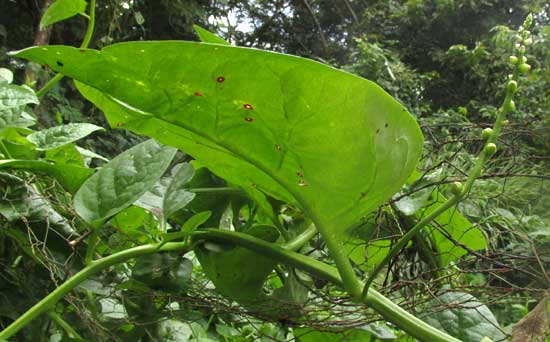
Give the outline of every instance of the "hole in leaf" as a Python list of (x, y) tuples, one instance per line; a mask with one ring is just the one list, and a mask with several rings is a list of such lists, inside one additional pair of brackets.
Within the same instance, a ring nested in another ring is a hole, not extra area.
[(301, 179), (298, 183), (299, 186), (303, 187), (308, 186), (307, 182), (305, 180)]
[(377, 129), (376, 131), (377, 135), (380, 131), (380, 129)]
[(65, 66), (64, 65), (61, 61), (56, 61), (56, 64), (61, 67)]
[(85, 51), (87, 50), (83, 49), (78, 50), (82, 53), (87, 52)]
[(299, 177), (304, 177), (304, 174), (302, 172), (298, 171), (297, 173), (296, 171), (296, 175)]
[(389, 126), (387, 122), (385, 125), (386, 128)]

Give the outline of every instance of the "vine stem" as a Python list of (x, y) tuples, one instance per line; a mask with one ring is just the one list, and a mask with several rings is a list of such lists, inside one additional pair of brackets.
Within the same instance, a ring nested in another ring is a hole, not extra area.
[(60, 300), (73, 289), (85, 280), (102, 270), (113, 265), (124, 262), (130, 259), (140, 256), (157, 252), (161, 252), (191, 249), (191, 245), (186, 242), (171, 242), (164, 245), (158, 250), (158, 244), (149, 244), (136, 247), (122, 251), (94, 261), (77, 273), (28, 310), (0, 333), (0, 340), (6, 340), (10, 338), (34, 319), (45, 312), (52, 310), (56, 303)]
[[(397, 256), (410, 240), (414, 238), (420, 231), (423, 228), (430, 223), (445, 211), (454, 206), (461, 200), (468, 195), (476, 179), (481, 175), (484, 164), (491, 158), (494, 152), (489, 150), (488, 146), (496, 143), (501, 130), (507, 115), (513, 109), (513, 99), (514, 95), (517, 90), (517, 82), (516, 87), (507, 87), (507, 92), (502, 104), (498, 111), (497, 116), (493, 125), (493, 132), (487, 139), (483, 148), (479, 154), (476, 163), (469, 173), (466, 181), (461, 190), (452, 197), (439, 206), (438, 208), (422, 219), (405, 234), (398, 241), (384, 258), (375, 268), (366, 281), (360, 298), (366, 298), (369, 290), (374, 280), (380, 272), (391, 260)], [(509, 82), (516, 82), (519, 77), (519, 63), (515, 68), (512, 76)], [(523, 59), (523, 53), (519, 52), (519, 60)]]
[[(95, 27), (95, 14), (96, 0), (90, 0), (90, 15), (84, 15), (88, 20), (88, 24), (86, 32), (82, 42), (79, 48), (87, 48), (89, 45), (93, 36), (94, 31)], [(58, 73), (45, 84), (41, 89), (36, 92), (37, 97), (41, 97), (45, 95), (51, 88), (61, 80), (65, 75)]]

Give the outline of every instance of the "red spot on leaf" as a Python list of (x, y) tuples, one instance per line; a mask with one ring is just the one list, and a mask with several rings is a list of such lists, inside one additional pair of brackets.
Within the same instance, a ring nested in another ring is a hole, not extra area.
[(246, 116), (245, 121), (250, 122), (254, 121), (253, 120), (253, 118), (251, 117), (247, 117)]
[(124, 126), (124, 123), (123, 122), (119, 122), (115, 125), (118, 127), (120, 127)]
[(246, 109), (252, 110), (253, 108), (254, 107), (250, 104), (247, 103), (242, 106)]
[(217, 77), (216, 81), (219, 83), (223, 83), (225, 80), (226, 79), (222, 76), (218, 76), (220, 77)]
[(204, 95), (202, 93), (197, 91), (197, 92), (194, 93), (194, 96), (199, 96), (199, 97)]
[(85, 49), (81, 49), (79, 50), (81, 53), (85, 53), (87, 51)]

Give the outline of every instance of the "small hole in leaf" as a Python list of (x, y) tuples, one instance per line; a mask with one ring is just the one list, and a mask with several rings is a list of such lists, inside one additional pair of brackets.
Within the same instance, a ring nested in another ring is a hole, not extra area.
[(246, 109), (252, 110), (253, 108), (254, 107), (250, 104), (247, 103), (242, 106)]
[(194, 93), (194, 96), (199, 96), (199, 97), (204, 95), (202, 93), (197, 91), (197, 92)]
[(298, 183), (299, 186), (303, 187), (308, 186), (307, 182), (305, 180), (301, 179)]
[(257, 185), (254, 183), (252, 183), (251, 186), (252, 188), (256, 189)]
[(65, 66), (64, 65), (61, 61), (57, 61), (56, 64), (61, 67)]
[(281, 146), (279, 144), (275, 144), (275, 146), (276, 150), (280, 151), (281, 150)]
[(246, 116), (245, 121), (250, 122), (254, 121), (253, 120), (253, 118), (251, 117), (247, 117)]
[(223, 83), (225, 80), (226, 79), (222, 76), (218, 76), (220, 77), (217, 77), (216, 81), (219, 83)]
[(304, 174), (302, 172), (298, 171), (297, 173), (296, 171), (296, 175), (299, 177), (304, 177)]

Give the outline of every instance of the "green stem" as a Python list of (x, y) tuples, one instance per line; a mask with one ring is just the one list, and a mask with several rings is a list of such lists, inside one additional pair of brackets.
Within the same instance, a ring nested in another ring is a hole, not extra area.
[(9, 151), (3, 142), (1, 138), (0, 141), (0, 147), (3, 149), (6, 156), (7, 157), (10, 159), (14, 159), (13, 158)]
[(60, 300), (73, 289), (88, 278), (106, 268), (136, 257), (161, 251), (172, 251), (190, 249), (190, 245), (185, 242), (174, 242), (165, 244), (162, 248), (158, 249), (158, 244), (150, 244), (136, 247), (116, 253), (112, 255), (93, 261), (81, 270), (28, 310), (0, 333), (0, 340), (6, 340), (10, 338), (34, 319), (47, 311), (52, 310), (56, 303)]
[(225, 194), (246, 195), (246, 194), (243, 190), (239, 188), (229, 187), (216, 187), (214, 188), (191, 188), (187, 190), (189, 191), (198, 194), (214, 194), (212, 195)]
[[(339, 270), (322, 262), (284, 248), (283, 246), (272, 243), (241, 233), (229, 231), (224, 231), (216, 229), (206, 229), (208, 230), (197, 231), (193, 234), (196, 239), (205, 240), (211, 240), (236, 244), (254, 251), (259, 254), (272, 258), (289, 266), (294, 267), (326, 280), (340, 287), (345, 288), (345, 283), (343, 279), (339, 274)], [(372, 288), (367, 297), (361, 300), (378, 312), (387, 320), (399, 327), (413, 337), (424, 342), (461, 342), (461, 341), (433, 327), (406, 311)], [(359, 282), (359, 286), (363, 285)]]
[(85, 258), (85, 264), (88, 265), (92, 263), (94, 255), (95, 249), (99, 241), (99, 229), (97, 228), (92, 228), (92, 231), (90, 236), (88, 239), (87, 244), (87, 248)]
[(55, 323), (58, 327), (64, 330), (67, 334), (69, 338), (76, 338), (82, 340), (84, 339), (73, 329), (71, 325), (66, 322), (61, 316), (56, 313), (52, 311), (51, 310), (48, 314), (48, 315)]
[(302, 247), (318, 233), (316, 228), (314, 224), (311, 224), (309, 227), (300, 234), (283, 244), (282, 247), (289, 250), (296, 251)]
[[(95, 14), (96, 0), (90, 0), (90, 13), (88, 17), (88, 15), (84, 15), (88, 20), (88, 26), (85, 35), (81, 44), (79, 48), (87, 48), (89, 45), (93, 36), (95, 25)], [(63, 79), (64, 75), (58, 73), (44, 85), (41, 89), (36, 92), (37, 97), (41, 97), (46, 94), (50, 89), (62, 79)]]

